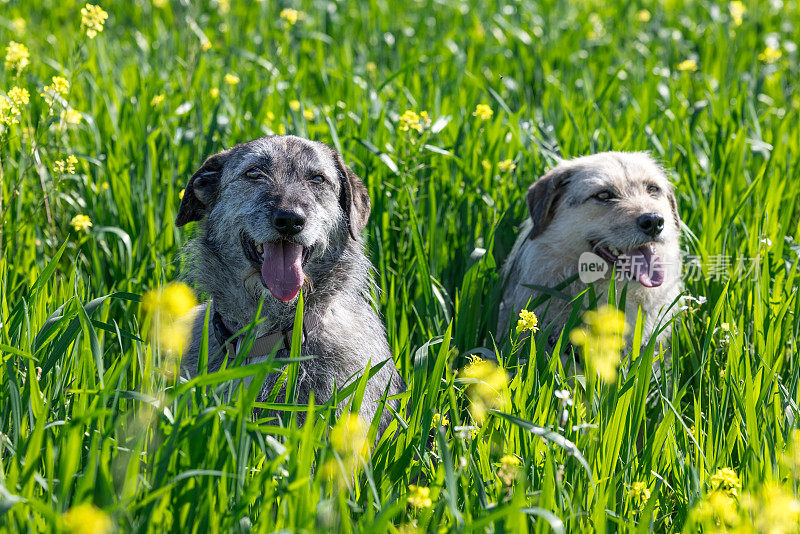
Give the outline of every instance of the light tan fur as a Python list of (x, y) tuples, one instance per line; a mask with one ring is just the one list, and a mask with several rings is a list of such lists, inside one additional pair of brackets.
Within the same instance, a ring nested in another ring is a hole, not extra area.
[[(582, 253), (610, 246), (624, 251), (647, 245), (660, 257), (663, 268), (663, 282), (657, 287), (646, 287), (634, 279), (627, 284), (626, 319), (632, 327), (635, 323), (637, 308), (645, 313), (644, 342), (676, 312), (678, 306), (673, 304), (682, 291), (679, 242), (680, 221), (672, 188), (662, 168), (646, 153), (605, 152), (562, 162), (530, 187), (527, 194), (530, 216), (522, 225), (518, 238), (502, 270), (504, 289), (498, 320), (498, 339), (502, 339), (515, 322), (520, 310), (541, 294), (525, 285), (553, 287), (578, 273), (579, 258)], [(559, 335), (573, 307), (571, 301), (552, 297), (534, 309), (544, 329), (552, 325), (551, 342)], [(656, 236), (647, 235), (636, 222), (644, 214), (662, 214), (663, 230)], [(609, 286), (611, 268), (605, 278), (594, 283), (594, 289), (603, 302)], [(561, 290), (572, 298), (585, 289), (586, 285), (578, 281)], [(602, 191), (609, 191), (617, 197), (605, 201), (595, 196)], [(659, 341), (667, 341), (670, 331), (669, 327), (659, 336)], [(625, 283), (616, 282), (620, 289)]]

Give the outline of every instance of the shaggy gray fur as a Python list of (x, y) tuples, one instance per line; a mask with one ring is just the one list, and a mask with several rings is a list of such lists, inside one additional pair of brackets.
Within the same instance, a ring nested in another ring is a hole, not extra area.
[[(298, 210), (308, 216), (304, 229), (290, 239), (311, 252), (302, 269), (307, 280), (304, 286), (304, 323), (314, 325), (307, 333), (301, 355), (315, 357), (299, 364), (298, 401), (306, 404), (312, 391), (318, 404), (329, 399), (335, 388), (342, 389), (354, 375), (361, 376), (368, 362), (373, 366), (389, 360), (367, 384), (360, 415), (371, 420), (386, 390), (390, 396), (404, 391), (404, 384), (392, 360), (383, 325), (372, 306), (370, 294), (374, 284), (361, 236), (370, 212), (369, 196), (361, 180), (345, 165), (337, 152), (323, 144), (292, 136), (270, 136), (244, 143), (210, 157), (189, 181), (176, 222), (178, 226), (198, 220), (197, 231), (184, 249), (182, 278), (212, 299), (226, 325), (234, 332), (253, 321), (260, 299), (265, 299), (256, 336), (292, 327), (298, 297), (288, 302), (279, 301), (266, 288), (258, 267), (246, 254), (243, 240), (266, 244), (282, 238), (273, 225), (272, 216), (276, 210)], [(196, 375), (206, 303), (197, 309), (191, 344), (181, 362), (183, 376)], [(209, 371), (218, 370), (224, 357), (213, 334), (209, 338), (209, 364)], [(278, 374), (267, 377), (258, 399), (262, 402), (272, 389)], [(387, 407), (382, 416), (381, 433), (393, 416)], [(288, 358), (288, 350), (283, 348), (276, 357)], [(263, 173), (253, 180), (253, 168)], [(325, 178), (322, 183), (313, 182), (316, 175)]]

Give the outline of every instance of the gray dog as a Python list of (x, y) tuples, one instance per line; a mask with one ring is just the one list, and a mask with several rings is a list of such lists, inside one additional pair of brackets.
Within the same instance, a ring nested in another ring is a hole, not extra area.
[[(368, 362), (373, 366), (385, 364), (368, 382), (359, 414), (366, 419), (372, 419), (384, 394), (394, 395), (403, 391), (405, 386), (391, 358), (383, 324), (371, 305), (372, 271), (360, 236), (370, 214), (370, 200), (365, 186), (336, 151), (326, 145), (293, 136), (275, 136), (256, 139), (209, 157), (189, 181), (177, 215), (176, 226), (199, 220), (197, 235), (185, 246), (183, 278), (210, 297), (211, 301), (198, 307), (191, 343), (180, 365), (184, 377), (196, 374), (206, 306), (210, 306), (213, 335), (209, 335), (209, 371), (218, 370), (227, 353), (231, 363), (240, 342), (233, 335), (254, 320), (261, 299), (263, 304), (255, 342), (245, 363), (265, 361), (277, 346), (276, 358), (288, 358), (298, 294), (304, 285), (304, 338), (301, 355), (314, 357), (300, 363), (297, 383), (298, 401), (306, 404), (313, 391), (316, 401), (324, 401), (363, 372)], [(276, 373), (266, 379), (258, 399), (266, 400), (280, 375)], [(383, 410), (381, 433), (392, 418), (390, 409)]]

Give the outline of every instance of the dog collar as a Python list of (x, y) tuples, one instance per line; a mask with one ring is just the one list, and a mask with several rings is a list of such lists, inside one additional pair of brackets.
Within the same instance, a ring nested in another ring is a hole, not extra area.
[[(247, 357), (248, 360), (267, 356), (283, 349), (290, 349), (291, 345), (291, 337), (293, 330), (293, 326), (285, 330), (268, 333), (255, 339)], [(225, 323), (222, 317), (213, 305), (213, 300), (210, 305), (212, 306), (211, 325), (216, 339), (220, 346), (225, 348), (231, 358), (237, 355), (240, 348), (243, 336), (235, 336), (231, 330)], [(301, 343), (305, 341), (305, 324), (301, 336)]]

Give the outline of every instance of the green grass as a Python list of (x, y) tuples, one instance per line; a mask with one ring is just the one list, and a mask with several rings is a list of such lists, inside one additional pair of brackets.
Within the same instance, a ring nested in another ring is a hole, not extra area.
[[(773, 481), (797, 498), (797, 466), (784, 458), (800, 413), (798, 262), (800, 175), (799, 11), (794, 0), (749, 2), (740, 27), (731, 20), (727, 2), (688, 2), (432, 1), (298, 2), (306, 17), (290, 28), (278, 15), (289, 3), (232, 1), (229, 13), (214, 2), (102, 2), (110, 15), (105, 31), (90, 41), (80, 30), (80, 2), (9, 0), (0, 14), (0, 46), (13, 39), (29, 47), (32, 61), (17, 78), (12, 68), (0, 69), (0, 90), (23, 85), (32, 95), (20, 122), (2, 134), (0, 174), (2, 249), (0, 271), (0, 529), (13, 532), (58, 530), (64, 511), (91, 502), (108, 514), (120, 531), (381, 531), (415, 521), (422, 529), (465, 531), (692, 530), (690, 514), (709, 492), (709, 477), (724, 466), (734, 468), (746, 493), (758, 495)], [(397, 365), (409, 386), (397, 440), (384, 440), (368, 455), (356, 479), (328, 480), (320, 466), (335, 456), (328, 439), (331, 413), (321, 404), (304, 427), (253, 418), (253, 392), (225, 389), (236, 368), (181, 384), (164, 371), (162, 357), (146, 341), (140, 295), (178, 277), (178, 251), (190, 232), (174, 227), (180, 191), (205, 156), (241, 141), (283, 130), (333, 144), (369, 187), (373, 208), (366, 239), (381, 290), (377, 298)], [(746, 258), (760, 258), (755, 275), (688, 280), (687, 292), (708, 301), (681, 315), (671, 344), (674, 382), (647, 404), (653, 346), (624, 360), (616, 386), (570, 379), (538, 342), (533, 357), (520, 362), (506, 349), (496, 354), (512, 377), (505, 414), (492, 414), (473, 437), (458, 369), (477, 348), (492, 354), (498, 271), (526, 214), (523, 191), (561, 156), (570, 157), (608, 149), (648, 150), (671, 171), (685, 228), (683, 249), (708, 264), (717, 257)], [(63, 125), (37, 94), (57, 74), (72, 82), (66, 102), (84, 115), (80, 125)], [(398, 118), (406, 110), (429, 111), (433, 126), (421, 136), (398, 131)], [(518, 454), (523, 468), (511, 491), (496, 476), (503, 455)], [(410, 484), (430, 487), (432, 507), (418, 510), (407, 504)], [(576, 398), (564, 427), (555, 390), (563, 387)], [(76, 174), (55, 174), (53, 164), (72, 153), (80, 159)], [(629, 496), (634, 482), (644, 482), (653, 494), (645, 504)], [(74, 231), (68, 222), (79, 213), (94, 221), (89, 232)], [(775, 64), (757, 58), (769, 43), (783, 51)], [(495, 110), (483, 123), (471, 114), (481, 102)], [(446, 414), (450, 425), (431, 430), (432, 416)], [(686, 58), (697, 61), (697, 72), (676, 69)], [(743, 512), (766, 518), (769, 505)], [(241, 79), (235, 87), (222, 80), (229, 71)], [(517, 164), (511, 172), (497, 169), (506, 158)], [(11, 22), (18, 16), (27, 22), (22, 33)], [(649, 9), (650, 21), (639, 21), (638, 10)]]

